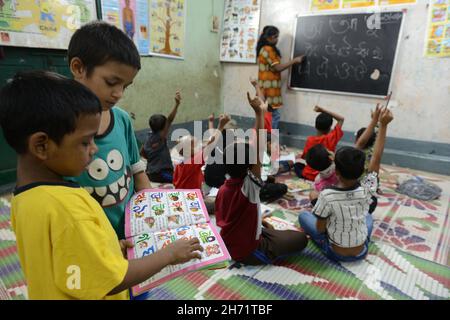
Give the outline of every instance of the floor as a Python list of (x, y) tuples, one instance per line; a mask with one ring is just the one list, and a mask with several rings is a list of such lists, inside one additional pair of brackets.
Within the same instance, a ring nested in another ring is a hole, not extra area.
[[(206, 269), (188, 273), (153, 289), (141, 299), (254, 299), (258, 300), (273, 299), (333, 299), (384, 299), (391, 300), (418, 299), (422, 300), (437, 299), (450, 300), (450, 262), (449, 258), (450, 236), (450, 177), (438, 175), (401, 168), (383, 166), (380, 175), (382, 193), (379, 198), (377, 208), (374, 214), (375, 225), (368, 256), (362, 261), (354, 263), (335, 263), (323, 256), (311, 241), (303, 253), (281, 260), (273, 265), (256, 267), (238, 267), (231, 265), (226, 268), (211, 270)], [(11, 230), (9, 219), (10, 195), (2, 195), (0, 199), (0, 299), (26, 299), (26, 286), (15, 248), (15, 237)], [(309, 185), (292, 174), (286, 174), (279, 177), (280, 181), (286, 183), (291, 191), (282, 199), (267, 205), (273, 210), (272, 214), (288, 222), (296, 223), (299, 212), (310, 207), (307, 197)], [(407, 197), (395, 191), (397, 182), (407, 179), (413, 176), (421, 177), (439, 186), (442, 190), (441, 198), (433, 201), (421, 201)], [(164, 185), (165, 189), (171, 185)]]

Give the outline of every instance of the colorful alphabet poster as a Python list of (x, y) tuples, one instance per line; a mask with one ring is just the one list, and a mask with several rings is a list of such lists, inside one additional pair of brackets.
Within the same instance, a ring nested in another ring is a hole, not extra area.
[(310, 10), (315, 11), (334, 10), (341, 9), (371, 7), (378, 6), (401, 5), (405, 5), (416, 4), (417, 0), (310, 0)]
[(151, 55), (179, 59), (183, 59), (184, 55), (185, 37), (186, 2), (186, 0), (150, 0), (150, 6), (149, 10), (150, 14), (150, 51)]
[(102, 15), (102, 19), (107, 22), (114, 25), (124, 31), (133, 41), (136, 45), (141, 55), (149, 55), (149, 11), (148, 0), (102, 0), (101, 5)]
[(256, 63), (256, 49), (259, 33), (259, 29), (261, 6), (261, 0), (225, 0), (224, 17), (220, 48), (220, 61), (229, 62)]
[(425, 44), (425, 56), (430, 57), (450, 57), (450, 0), (431, 0), (429, 8), (429, 16), (427, 32)]
[(375, 6), (376, 2), (375, 0), (342, 0), (342, 8), (346, 9), (349, 8), (372, 7)]
[(340, 4), (341, 0), (311, 0), (310, 10), (313, 11), (331, 10), (335, 10), (340, 8)]
[(417, 0), (379, 0), (379, 4), (383, 6), (386, 5), (397, 5), (412, 4), (416, 4)]
[(96, 13), (95, 0), (34, 0), (30, 1), (12, 0), (0, 0), (0, 45), (13, 46), (45, 48), (60, 49), (67, 49), (71, 36), (80, 26), (89, 21), (96, 19)]
[(132, 288), (133, 295), (137, 295), (188, 271), (230, 260), (230, 256), (226, 247), (216, 228), (211, 223), (200, 190), (176, 190), (158, 189), (156, 190), (145, 190), (135, 194), (127, 205), (125, 221), (125, 236), (134, 243), (134, 248), (129, 248), (127, 254), (129, 259), (138, 259), (152, 254), (174, 242), (181, 239), (190, 239), (194, 237), (198, 238), (203, 249), (200, 260), (196, 259), (179, 265), (169, 265), (146, 281)]

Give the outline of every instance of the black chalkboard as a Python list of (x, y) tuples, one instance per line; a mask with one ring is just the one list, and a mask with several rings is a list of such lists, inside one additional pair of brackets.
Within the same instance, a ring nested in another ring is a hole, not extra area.
[(293, 56), (306, 55), (306, 59), (303, 63), (292, 68), (290, 80), (290, 88), (295, 89), (328, 91), (336, 93), (356, 94), (374, 96), (387, 96), (389, 89), (403, 17), (403, 12), (383, 12), (378, 14), (364, 13), (329, 14), (298, 16), (296, 28)]

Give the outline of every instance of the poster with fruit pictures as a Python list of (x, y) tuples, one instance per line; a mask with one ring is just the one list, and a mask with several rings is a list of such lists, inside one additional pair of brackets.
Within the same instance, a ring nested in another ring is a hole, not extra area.
[(132, 288), (133, 295), (138, 295), (162, 283), (189, 271), (217, 264), (231, 259), (223, 241), (215, 227), (210, 221), (200, 190), (176, 190), (159, 189), (155, 190), (144, 190), (134, 195), (126, 207), (125, 226), (125, 236), (135, 245), (128, 249), (127, 255), (129, 260), (142, 258), (164, 248), (177, 240), (184, 239), (198, 238), (203, 249), (200, 260), (196, 259), (177, 265), (170, 265), (140, 284)]
[(223, 27), (220, 43), (220, 61), (227, 62), (252, 63), (256, 63), (257, 54), (256, 53), (256, 47), (259, 35), (259, 30), (261, 7), (261, 0), (225, 0)]

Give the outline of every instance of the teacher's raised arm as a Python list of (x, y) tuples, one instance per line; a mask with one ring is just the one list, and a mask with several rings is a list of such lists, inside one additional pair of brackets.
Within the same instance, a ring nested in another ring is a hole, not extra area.
[(262, 89), (265, 97), (269, 105), (269, 109), (272, 114), (272, 129), (278, 129), (278, 126), (280, 118), (280, 109), (283, 104), (281, 93), (281, 72), (295, 64), (300, 63), (304, 60), (304, 56), (299, 56), (285, 63), (281, 63), (281, 53), (277, 46), (279, 35), (279, 29), (274, 26), (265, 26), (258, 41), (257, 48), (259, 70), (258, 77), (259, 85)]

